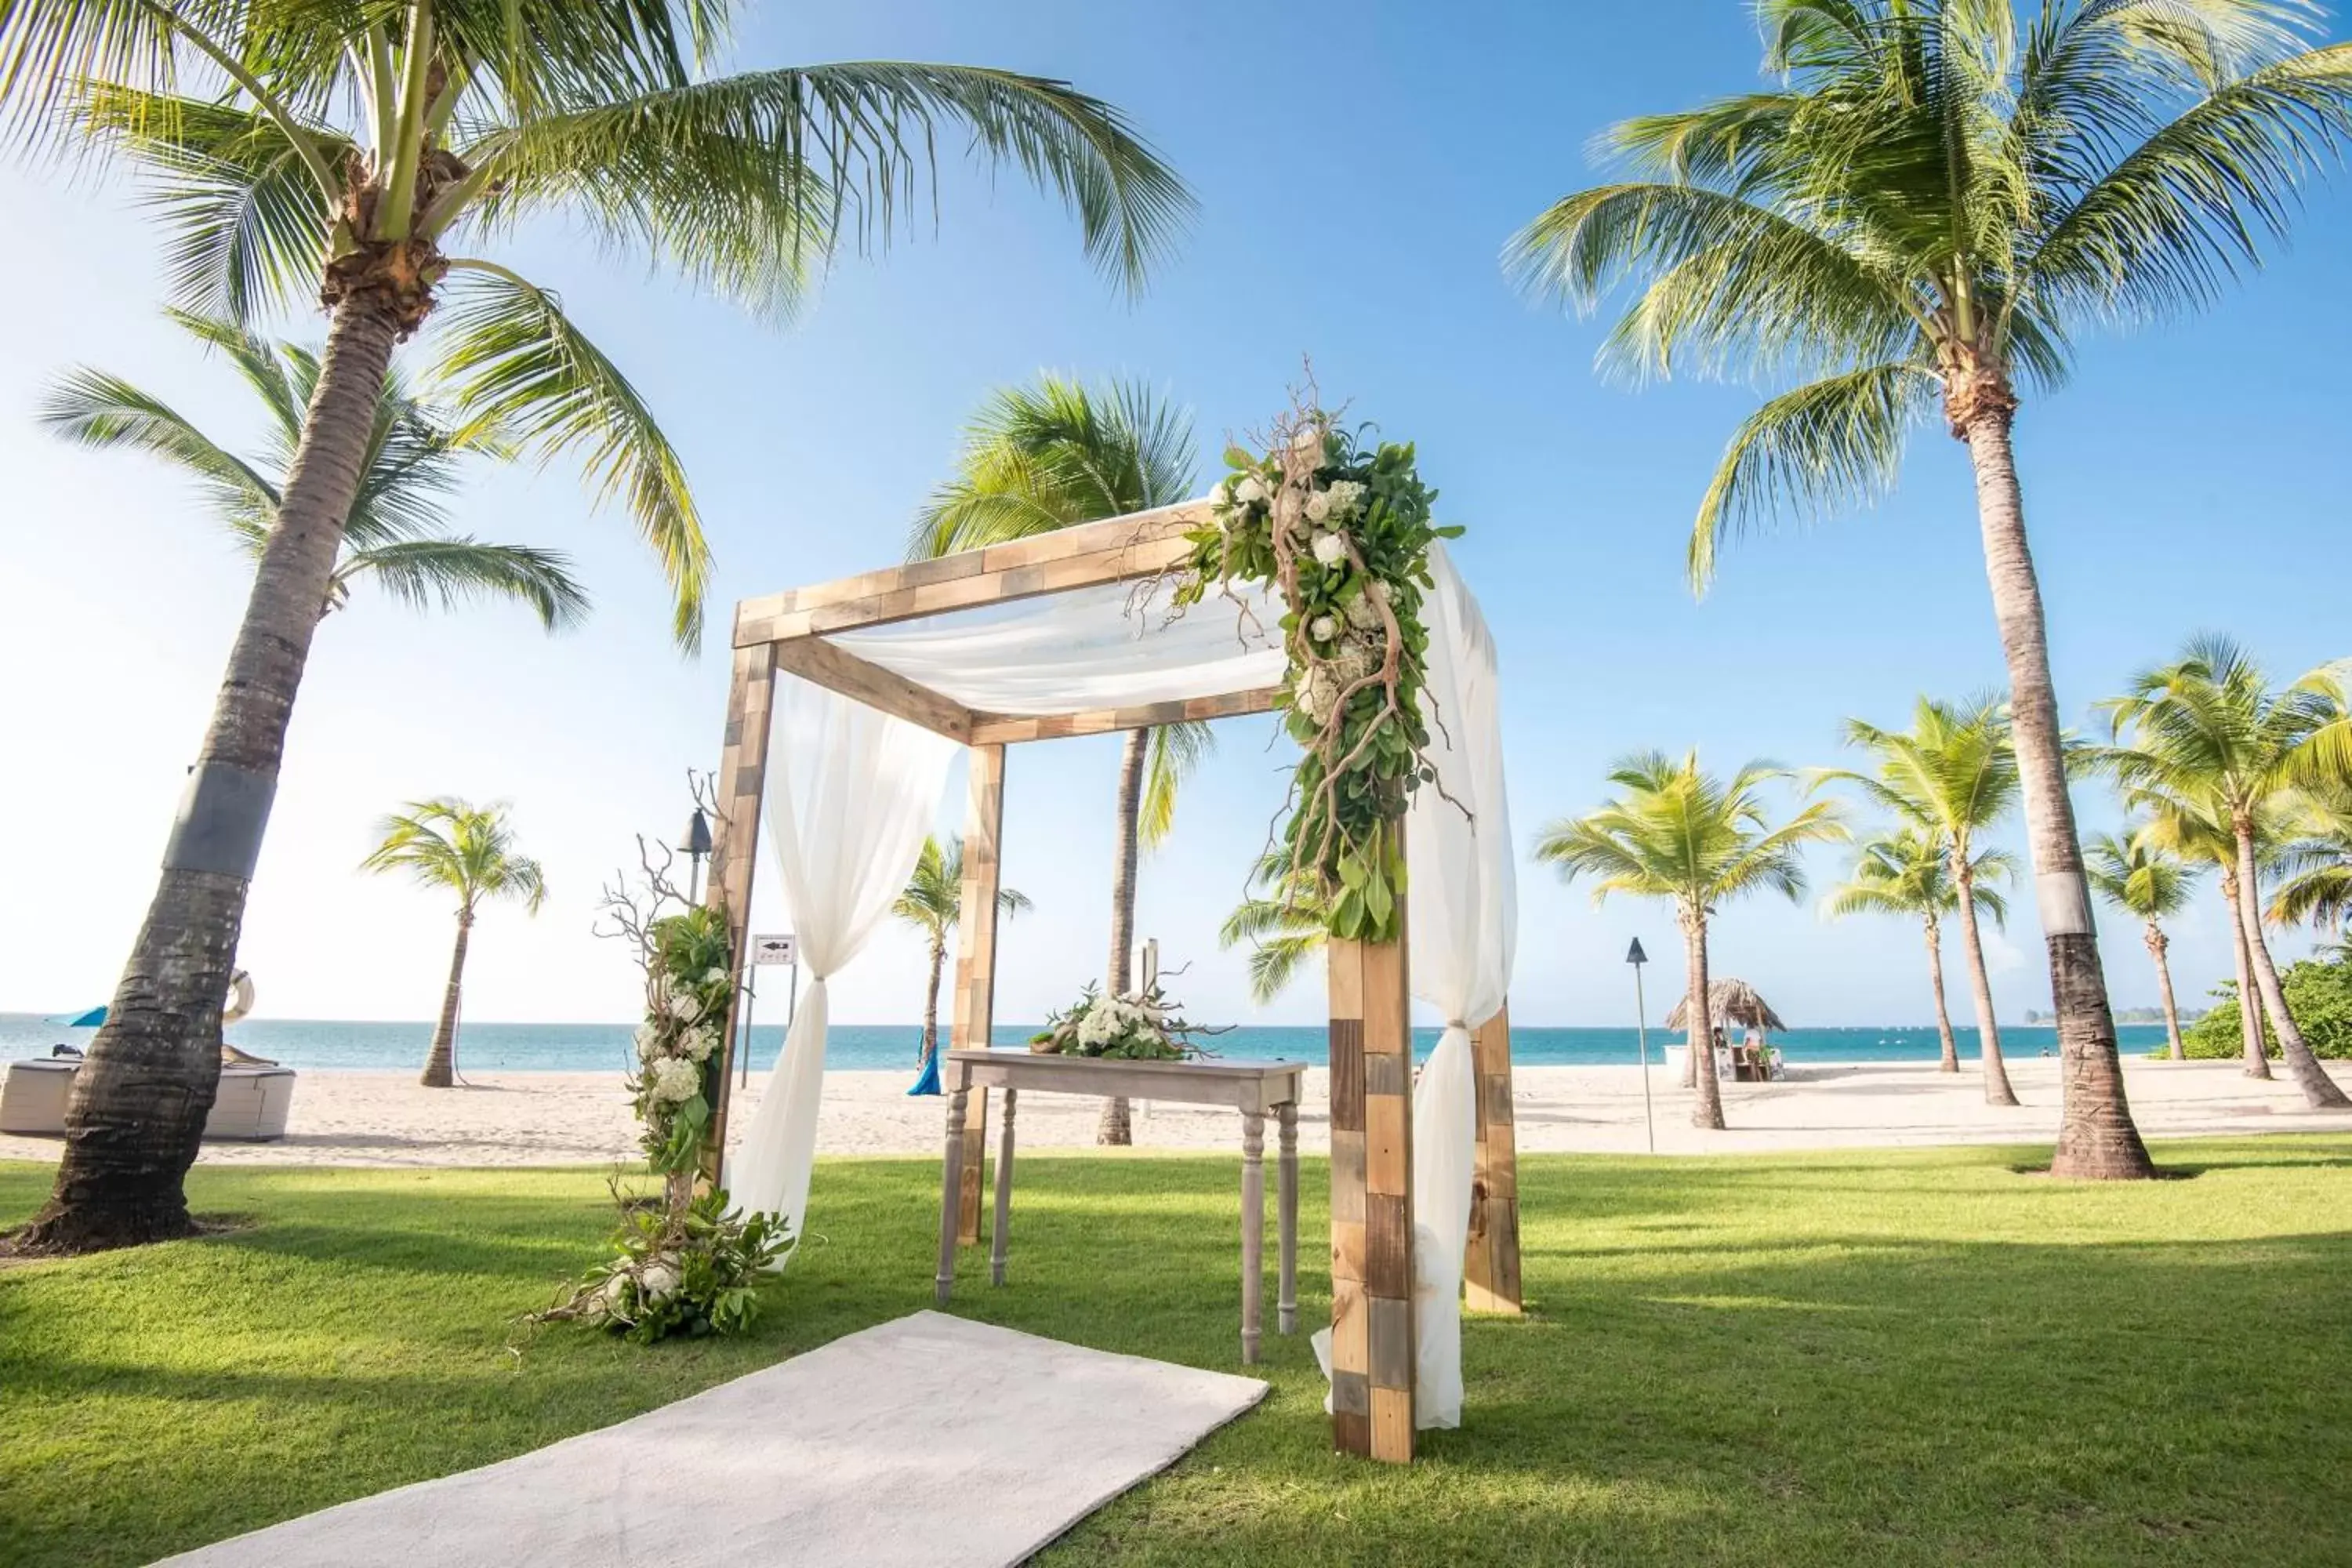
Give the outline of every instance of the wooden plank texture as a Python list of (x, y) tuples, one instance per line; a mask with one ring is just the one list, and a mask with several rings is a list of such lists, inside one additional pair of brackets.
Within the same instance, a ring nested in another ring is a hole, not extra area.
[(1522, 1309), (1508, 1003), (1473, 1033), (1473, 1052), (1476, 1086), (1476, 1146), (1465, 1273), (1466, 1303), (1471, 1310), (1517, 1314)]
[(1334, 1442), (1339, 1448), (1391, 1462), (1409, 1462), (1412, 1456), (1415, 1347), (1412, 1300), (1412, 1174), (1410, 1126), (1411, 1057), (1405, 948), (1402, 931), (1396, 942), (1373, 945), (1333, 940), (1327, 949), (1330, 1012)]
[(721, 1179), (743, 976), (747, 961), (748, 924), (769, 744), (775, 663), (772, 647), (762, 646), (735, 650), (716, 793), (720, 819), (715, 826), (705, 903), (725, 913), (730, 933), (730, 968), (738, 982), (730, 989), (717, 1075), (718, 1095), (703, 1159), (704, 1176), (714, 1184)]
[(876, 709), (960, 742), (971, 742), (975, 716), (958, 703), (897, 673), (856, 656), (818, 637), (783, 640), (773, 645), (777, 667)]
[[(973, 745), (969, 752), (969, 795), (959, 926), (959, 951), (951, 1027), (951, 1045), (963, 1049), (986, 1049), (992, 1044), (1005, 753), (1003, 745)], [(975, 1245), (979, 1239), (982, 1164), (985, 1155), (987, 1089), (974, 1089), (965, 1122), (965, 1146), (956, 1232), (961, 1245)]]
[(980, 551), (899, 566), (739, 603), (733, 637), (737, 647), (899, 621), (948, 611), (1158, 574), (1177, 565), (1192, 550), (1182, 535), (1207, 520), (1204, 500), (1106, 521)]

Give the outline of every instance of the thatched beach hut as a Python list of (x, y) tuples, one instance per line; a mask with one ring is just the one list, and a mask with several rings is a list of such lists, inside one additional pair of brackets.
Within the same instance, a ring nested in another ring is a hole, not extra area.
[[(1708, 988), (1709, 1011), (1713, 1023), (1720, 1027), (1737, 1025), (1768, 1034), (1786, 1032), (1787, 1026), (1759, 994), (1744, 980), (1728, 977), (1714, 981)], [(1668, 1030), (1687, 1028), (1687, 996), (1678, 1001), (1664, 1023)]]

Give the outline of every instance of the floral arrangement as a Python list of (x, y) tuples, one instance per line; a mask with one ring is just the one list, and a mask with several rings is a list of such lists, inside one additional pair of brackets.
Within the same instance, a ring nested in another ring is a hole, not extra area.
[(564, 1303), (538, 1316), (541, 1321), (576, 1321), (614, 1332), (635, 1343), (649, 1343), (671, 1336), (725, 1335), (746, 1328), (757, 1315), (756, 1280), (782, 1254), (789, 1238), (762, 1213), (741, 1217), (727, 1213), (727, 1194), (713, 1188), (691, 1198), (681, 1214), (623, 1202), (625, 1221), (614, 1239), (615, 1253), (592, 1268)]
[(643, 1130), (642, 1143), (654, 1171), (690, 1174), (698, 1166), (715, 1103), (717, 1085), (709, 1079), (718, 1068), (731, 984), (730, 932), (719, 910), (700, 907), (654, 921), (646, 928), (649, 944), (646, 1016), (634, 1037), (638, 1065), (628, 1082)]
[(1280, 623), (1289, 663), (1285, 684), (1287, 731), (1306, 752), (1294, 777), (1276, 853), (1286, 906), (1319, 912), (1331, 936), (1362, 942), (1394, 940), (1403, 907), (1402, 816), (1410, 793), (1437, 777), (1425, 757), (1430, 737), (1421, 709), (1427, 638), (1420, 615), (1423, 591), (1434, 586), (1426, 562), (1432, 542), (1464, 531), (1431, 522), (1436, 492), (1421, 482), (1411, 445), (1364, 445), (1309, 402), (1277, 422), (1265, 454), (1229, 447), (1226, 475), (1212, 492), (1212, 525), (1188, 535), (1193, 547), (1174, 602), (1187, 605), (1235, 579), (1276, 584), (1286, 608)]
[(1089, 983), (1076, 1004), (1065, 1011), (1049, 1014), (1045, 1029), (1031, 1038), (1032, 1052), (1127, 1059), (1183, 1060), (1204, 1053), (1191, 1037), (1203, 1030), (1184, 1021), (1156, 982), (1139, 991), (1119, 995), (1103, 995)]

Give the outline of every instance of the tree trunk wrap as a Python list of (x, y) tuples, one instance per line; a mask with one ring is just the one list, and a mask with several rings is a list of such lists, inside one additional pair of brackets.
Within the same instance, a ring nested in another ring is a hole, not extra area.
[[(2013, 739), (2021, 773), (2038, 910), (2045, 937), (2061, 1055), (2062, 1120), (2052, 1167), (2054, 1175), (2114, 1179), (2151, 1177), (2155, 1171), (2129, 1111), (2065, 773), (2061, 715), (2049, 665), (2044, 612), (2028, 542), (2011, 441), (2012, 404), (1981, 400), (1963, 428), (1972, 464), (1989, 584), (2010, 678)], [(1974, 913), (1963, 893), (1962, 916), (1972, 926)]]
[(439, 1016), (420, 1081), (424, 1087), (452, 1088), (455, 1080), (455, 1037), (461, 1006), (462, 984), (474, 914), (469, 908), (459, 910), (457, 933)]
[(1713, 1026), (1708, 992), (1709, 975), (1706, 916), (1703, 911), (1685, 911), (1681, 918), (1686, 943), (1688, 986), (1687, 1006), (1691, 1026), (1688, 1053), (1696, 1092), (1692, 1125), (1715, 1131), (1726, 1128), (1712, 1041)]
[(2019, 1103), (2008, 1079), (1973, 896), (1973, 873), (1968, 863), (1968, 844), (1958, 840), (1952, 854), (1952, 874), (1958, 897), (1958, 914), (1979, 1036), (1984, 1093), (1989, 1105), (2013, 1107)]
[[(1109, 953), (1105, 984), (1106, 994), (1122, 995), (1133, 987), (1132, 963), (1139, 851), (1139, 815), (1150, 737), (1148, 729), (1127, 731), (1122, 749), (1117, 805)], [(1097, 1131), (1097, 1145), (1125, 1146), (1132, 1143), (1131, 1108), (1123, 1097), (1104, 1101)]]
[(2254, 987), (2245, 931), (2239, 902), (2233, 866), (2223, 870), (2219, 881), (2228, 910), (2232, 938), (2238, 1002), (2241, 1018), (2244, 1076), (2259, 1079), (2272, 1079), (2262, 1026), (2259, 999)]
[(1959, 1070), (1956, 1037), (1949, 1019), (1940, 942), (1939, 923), (1931, 914), (1924, 923), (1932, 994), (1940, 1046), (1939, 1071), (1957, 1074)]
[(249, 881), (277, 779), (290, 714), (366, 458), (375, 406), (390, 361), (397, 325), (379, 302), (359, 298), (337, 308), (302, 434), (158, 882), (102, 1026), (80, 1068), (68, 1110), (67, 1142), (50, 1199), (22, 1237), (26, 1247), (81, 1251), (187, 1235), (190, 1226), (183, 1184), (218, 1086), (220, 1016), (230, 982)]
[(2235, 872), (2248, 954), (2263, 1005), (2278, 1040), (2286, 1070), (2312, 1109), (2352, 1109), (2352, 1101), (2325, 1071), (2308, 1047), (2284, 997), (2282, 984), (2260, 927), (2260, 894), (2251, 822), (2242, 818), (2235, 824), (2237, 852)]
[(2168, 941), (2154, 920), (2146, 922), (2144, 939), (2155, 963), (2159, 989), (2159, 996), (2167, 1028), (2169, 1059), (2176, 1061), (2185, 1061), (2185, 1047), (2180, 1032), (2174, 991), (2168, 967)]

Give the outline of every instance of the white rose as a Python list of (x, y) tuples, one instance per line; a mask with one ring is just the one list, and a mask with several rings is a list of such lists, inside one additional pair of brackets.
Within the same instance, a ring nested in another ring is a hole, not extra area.
[(1267, 500), (1269, 493), (1261, 479), (1254, 473), (1243, 477), (1234, 489), (1234, 500), (1244, 505), (1257, 503)]
[(1325, 491), (1317, 491), (1310, 495), (1305, 504), (1304, 510), (1309, 521), (1319, 523), (1325, 521), (1333, 510), (1329, 494)]
[(1319, 458), (1323, 456), (1324, 433), (1319, 424), (1310, 424), (1295, 432), (1290, 443), (1291, 453), (1296, 457)]
[(1334, 532), (1325, 531), (1315, 535), (1311, 552), (1318, 562), (1327, 566), (1337, 564), (1345, 558), (1345, 545), (1340, 536)]
[(691, 1023), (699, 1016), (702, 1010), (700, 1001), (689, 993), (681, 991), (674, 994), (669, 997), (667, 1006), (672, 1016), (682, 1022)]
[(1337, 633), (1337, 622), (1328, 615), (1316, 617), (1309, 626), (1310, 635), (1315, 641), (1327, 642)]
[(713, 966), (703, 975), (702, 984), (707, 987), (716, 987), (724, 985), (728, 979), (728, 973), (724, 968)]

